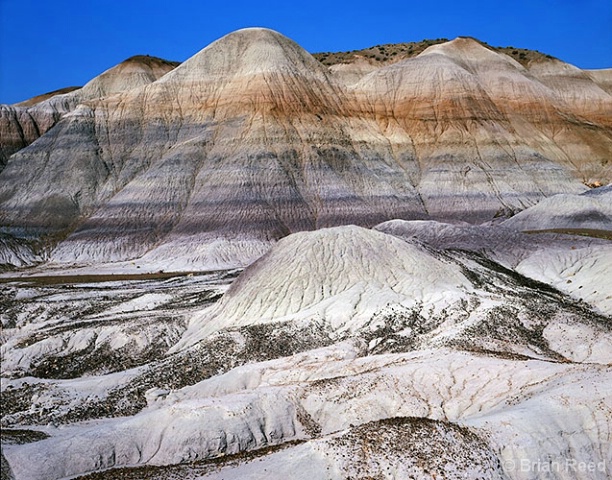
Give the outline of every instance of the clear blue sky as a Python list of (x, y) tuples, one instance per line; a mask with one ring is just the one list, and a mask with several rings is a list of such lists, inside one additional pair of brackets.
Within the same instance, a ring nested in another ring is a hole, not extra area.
[(312, 1), (234, 0), (199, 1), (191, 0), (117, 0), (0, 0), (0, 103), (12, 103), (59, 88), (82, 84), (108, 68), (135, 54), (147, 54), (182, 62), (216, 39), (236, 29), (252, 26), (262, 26), (274, 29), (291, 38), (311, 52), (353, 50), (383, 43), (396, 43), (443, 37), (472, 36), (495, 46), (511, 46), (541, 50), (582, 68), (612, 68), (612, 0), (537, 0), (497, 1), (417, 0), (387, 1), (383, 0), (353, 1), (316, 0)]

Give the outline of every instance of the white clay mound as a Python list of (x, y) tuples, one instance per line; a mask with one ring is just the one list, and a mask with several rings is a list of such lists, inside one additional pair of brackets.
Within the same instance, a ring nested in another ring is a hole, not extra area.
[(463, 296), (472, 286), (462, 273), (459, 265), (438, 258), (419, 244), (405, 242), (390, 235), (354, 226), (344, 226), (303, 233), (294, 234), (278, 242), (269, 253), (247, 268), (219, 303), (193, 320), (180, 347), (198, 340), (218, 330), (259, 323), (267, 323), (290, 319), (324, 318), (335, 331), (354, 331), (364, 326), (376, 312), (390, 304), (408, 306), (419, 304), (430, 305), (440, 309)]

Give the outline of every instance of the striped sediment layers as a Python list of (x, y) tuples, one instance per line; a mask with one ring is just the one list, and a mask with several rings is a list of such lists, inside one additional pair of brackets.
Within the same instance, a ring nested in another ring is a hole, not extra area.
[[(555, 82), (540, 67), (540, 77), (508, 56), (470, 39), (461, 38), (428, 48), (413, 58), (363, 71), (361, 78), (350, 86), (291, 40), (265, 28), (239, 30), (218, 40), (160, 78), (81, 102), (35, 143), (12, 155), (0, 178), (0, 223), (3, 231), (17, 237), (46, 237), (58, 244), (51, 259), (64, 263), (100, 262), (142, 258), (161, 265), (180, 258), (197, 267), (245, 265), (266, 251), (270, 243), (293, 232), (345, 224), (372, 225), (391, 219), (439, 219), (477, 223), (513, 213), (556, 193), (583, 193), (584, 183), (609, 182), (612, 130), (602, 113), (612, 104), (611, 97), (586, 74), (579, 81), (560, 74)], [(584, 92), (572, 97), (571, 88)], [(596, 105), (581, 99), (597, 98)]]

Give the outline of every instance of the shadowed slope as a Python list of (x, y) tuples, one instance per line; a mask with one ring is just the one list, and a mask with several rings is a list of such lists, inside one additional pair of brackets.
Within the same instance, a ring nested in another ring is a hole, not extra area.
[(607, 232), (612, 232), (612, 185), (587, 192), (581, 195), (555, 195), (544, 200), (536, 205), (521, 212), (502, 223), (505, 227), (522, 231), (536, 231), (547, 230), (568, 231), (587, 230)]

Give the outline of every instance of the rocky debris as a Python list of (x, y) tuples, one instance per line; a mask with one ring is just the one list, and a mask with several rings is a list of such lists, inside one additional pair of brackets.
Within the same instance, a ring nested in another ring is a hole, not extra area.
[(115, 468), (104, 471), (92, 473), (76, 477), (80, 480), (115, 480), (119, 477), (123, 480), (176, 480), (195, 479), (210, 473), (216, 475), (223, 466), (237, 466), (294, 446), (303, 442), (298, 440), (278, 445), (261, 448), (257, 450), (226, 455), (216, 458), (192, 462), (188, 464), (161, 466), (148, 466), (128, 468)]
[(6, 460), (2, 451), (2, 447), (0, 445), (0, 478), (3, 480), (14, 480), (14, 477), (11, 469), (10, 466)]
[(421, 418), (400, 418), (396, 417), (368, 423), (352, 428), (348, 432), (321, 443), (330, 448), (329, 454), (346, 477), (355, 479), (376, 478), (463, 479), (505, 479), (500, 460), (490, 446), (472, 430), (452, 423)]
[(41, 378), (72, 378), (84, 375), (103, 374), (124, 370), (148, 363), (160, 357), (180, 338), (186, 326), (186, 320), (193, 311), (217, 300), (221, 293), (217, 288), (207, 289), (209, 278), (205, 276), (171, 278), (167, 280), (136, 280), (131, 282), (43, 286), (36, 288), (30, 285), (6, 284), (1, 286), (3, 310), (0, 316), (2, 323), (2, 376), (16, 378), (32, 375)]
[(24, 444), (38, 441), (43, 440), (50, 437), (49, 435), (41, 431), (34, 430), (16, 429), (2, 429), (2, 443), (11, 444)]
[[(3, 400), (2, 426), (19, 425), (65, 424), (99, 418), (134, 415), (147, 406), (147, 392), (153, 388), (174, 391), (226, 372), (241, 365), (288, 356), (332, 343), (329, 333), (322, 325), (313, 324), (301, 327), (290, 324), (276, 324), (269, 325), (254, 325), (214, 335), (186, 350), (170, 355), (160, 351), (146, 359), (149, 363), (135, 369), (129, 354), (126, 359), (120, 356), (121, 351), (112, 351), (104, 358), (105, 349), (101, 349), (95, 357), (79, 351), (81, 357), (74, 355), (78, 361), (74, 366), (64, 356), (55, 358), (63, 378), (71, 378), (66, 373), (74, 373), (75, 369), (85, 370), (88, 375), (95, 374), (103, 378), (108, 378), (109, 386), (103, 393), (91, 392), (84, 398), (79, 398), (78, 380), (45, 381), (40, 379), (33, 382), (15, 380), (2, 392)], [(39, 364), (31, 374), (48, 373)], [(118, 372), (112, 375), (101, 369), (106, 365), (110, 366), (109, 370)], [(130, 370), (130, 374), (122, 378), (119, 373)], [(53, 363), (53, 358), (43, 364)], [(91, 363), (97, 358), (100, 363)]]
[[(59, 429), (46, 427), (52, 438), (21, 446), (8, 446), (5, 454), (18, 478), (57, 478), (111, 467), (181, 465), (187, 479), (192, 466), (197, 473), (202, 461), (217, 457), (220, 470), (208, 474), (232, 478), (240, 472), (243, 478), (268, 470), (273, 478), (286, 478), (287, 470), (307, 462), (309, 470), (338, 472), (331, 478), (346, 478), (347, 473), (366, 475), (373, 470), (382, 473), (396, 469), (424, 469), (435, 474), (447, 469), (447, 475), (466, 475), (470, 478), (520, 478), (511, 467), (526, 459), (531, 462), (549, 458), (557, 462), (570, 452), (582, 461), (601, 464), (607, 454), (601, 450), (609, 422), (609, 368), (602, 366), (572, 364), (522, 358), (501, 358), (437, 348), (404, 354), (355, 356), (355, 347), (345, 343), (260, 363), (246, 364), (187, 387), (173, 390), (130, 417), (71, 424)], [(281, 451), (265, 451), (265, 455), (235, 463), (234, 454), (302, 440)], [(47, 462), (23, 462), (25, 458), (50, 458)], [(564, 426), (571, 427), (574, 435), (563, 435)], [(602, 480), (609, 471), (603, 470), (594, 477)], [(281, 461), (285, 466), (276, 470), (270, 465)]]

